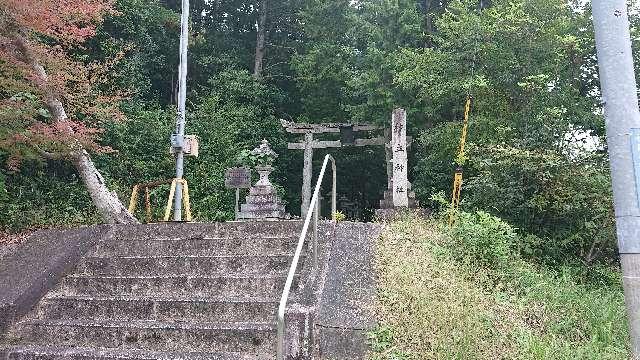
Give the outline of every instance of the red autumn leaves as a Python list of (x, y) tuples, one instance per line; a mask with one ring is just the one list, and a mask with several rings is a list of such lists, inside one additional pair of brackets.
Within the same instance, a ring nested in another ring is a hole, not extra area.
[[(99, 64), (84, 61), (76, 55), (82, 52), (82, 44), (95, 34), (96, 29), (105, 14), (113, 13), (113, 0), (2, 0), (0, 4), (0, 151), (8, 154), (8, 165), (15, 169), (23, 158), (55, 154), (55, 158), (64, 158), (79, 150), (110, 151), (108, 147), (100, 146), (97, 142), (100, 121), (118, 116), (117, 103), (120, 95), (111, 96), (97, 91), (95, 86), (109, 76)], [(56, 111), (56, 104), (60, 104), (63, 111)]]

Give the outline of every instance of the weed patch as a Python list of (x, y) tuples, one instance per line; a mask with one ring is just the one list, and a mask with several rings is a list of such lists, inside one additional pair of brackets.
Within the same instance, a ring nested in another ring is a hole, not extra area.
[(600, 269), (608, 278), (617, 280), (597, 284), (580, 281), (580, 271), (570, 267), (551, 269), (521, 260), (513, 249), (517, 239), (514, 231), (504, 222), (487, 214), (462, 214), (455, 229), (448, 229), (436, 220), (427, 221), (410, 218), (390, 224), (378, 241), (376, 253), (376, 268), (378, 279), (377, 311), (380, 327), (369, 335), (373, 359), (628, 359), (628, 334), (620, 276), (617, 271)]

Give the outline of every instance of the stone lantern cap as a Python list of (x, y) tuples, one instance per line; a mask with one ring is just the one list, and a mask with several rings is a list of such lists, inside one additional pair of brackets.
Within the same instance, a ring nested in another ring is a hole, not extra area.
[(260, 145), (252, 150), (250, 154), (260, 157), (270, 158), (274, 159), (278, 157), (278, 154), (273, 151), (270, 146), (268, 140), (264, 139), (263, 139)]

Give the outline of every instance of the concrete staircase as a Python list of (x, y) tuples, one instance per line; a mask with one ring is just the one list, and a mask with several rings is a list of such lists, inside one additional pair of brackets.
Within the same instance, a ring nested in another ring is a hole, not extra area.
[[(122, 227), (112, 238), (98, 243), (80, 262), (73, 272), (65, 277), (55, 289), (46, 294), (31, 313), (12, 327), (0, 348), (0, 359), (240, 359), (274, 359), (276, 339), (275, 313), (301, 226), (298, 221), (256, 222), (201, 225), (182, 225), (178, 232), (185, 235), (177, 238), (175, 225), (156, 225), (142, 226), (130, 231)], [(302, 266), (294, 288), (305, 281), (306, 267)], [(289, 303), (295, 303), (296, 292)]]

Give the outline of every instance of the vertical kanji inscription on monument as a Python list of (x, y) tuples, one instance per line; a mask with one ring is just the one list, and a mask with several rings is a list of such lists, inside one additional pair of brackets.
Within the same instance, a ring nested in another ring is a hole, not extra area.
[(393, 172), (393, 203), (394, 207), (409, 207), (409, 199), (408, 194), (410, 190), (408, 182), (407, 155), (406, 119), (406, 111), (403, 109), (394, 109), (392, 116), (392, 134)]

